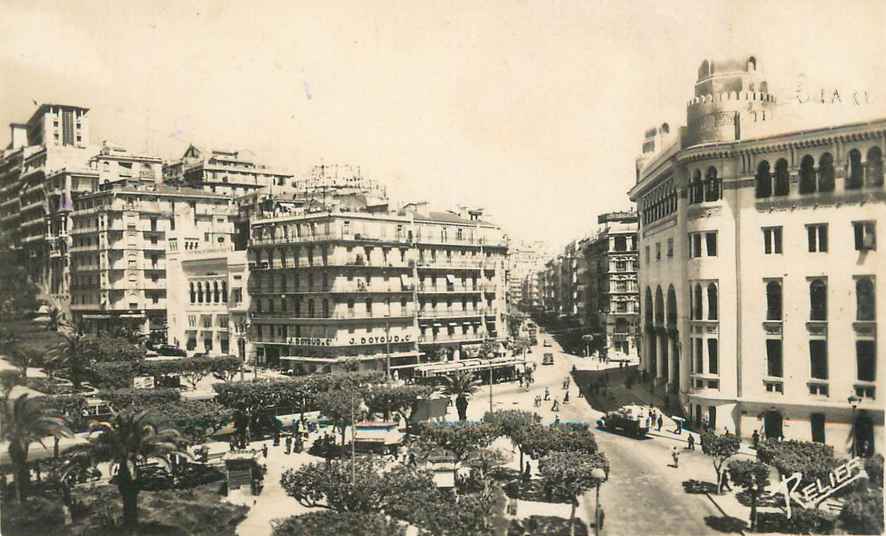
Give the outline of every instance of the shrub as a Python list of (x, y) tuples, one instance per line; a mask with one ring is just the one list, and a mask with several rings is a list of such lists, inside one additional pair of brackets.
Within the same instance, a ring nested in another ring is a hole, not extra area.
[(883, 493), (881, 489), (854, 492), (846, 498), (843, 508), (839, 515), (839, 519), (843, 528), (851, 534), (882, 534), (884, 527)]
[(884, 458), (882, 454), (878, 454), (866, 459), (864, 467), (870, 482), (875, 486), (881, 489), (883, 488), (884, 468)]
[(800, 484), (801, 488), (816, 481), (816, 479), (827, 481), (828, 475), (839, 463), (834, 456), (833, 447), (820, 443), (791, 440), (781, 442), (769, 440), (759, 444), (757, 451), (757, 458), (762, 462), (775, 467), (782, 476), (799, 472), (803, 474), (803, 480)]
[(27, 534), (45, 534), (57, 527), (61, 527), (64, 523), (64, 513), (60, 501), (39, 497), (30, 497), (23, 503), (4, 501), (3, 510), (1, 530), (4, 535)]
[(339, 536), (343, 535), (364, 536), (388, 535), (393, 536), (405, 535), (405, 527), (396, 521), (380, 514), (370, 513), (320, 511), (287, 518), (274, 524), (272, 536)]
[(108, 402), (118, 411), (133, 406), (140, 410), (146, 407), (168, 402), (178, 401), (180, 398), (180, 394), (178, 390), (169, 388), (149, 389), (141, 389), (121, 388), (112, 390), (103, 390), (99, 392), (98, 397)]

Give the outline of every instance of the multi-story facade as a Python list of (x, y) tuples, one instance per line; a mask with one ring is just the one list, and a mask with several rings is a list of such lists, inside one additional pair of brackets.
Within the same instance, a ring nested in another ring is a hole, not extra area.
[(602, 226), (597, 234), (583, 244), (582, 255), (587, 266), (587, 287), (585, 307), (590, 330), (605, 337), (605, 347), (633, 358), (637, 356), (637, 338), (640, 308), (638, 286), (638, 240), (637, 236), (638, 216), (636, 212), (612, 212), (598, 216), (598, 223)]
[(167, 298), (169, 292), (187, 293), (187, 286), (178, 282), (170, 282), (167, 276), (167, 251), (232, 248), (233, 222), (236, 212), (229, 197), (204, 191), (136, 182), (111, 184), (97, 192), (80, 196), (73, 203), (71, 235), (71, 310), (74, 317), (93, 329), (123, 322), (164, 339), (167, 322)]
[(825, 442), (843, 451), (854, 429), (857, 443), (881, 448), (883, 358), (877, 341), (883, 339), (883, 323), (876, 314), (885, 310), (883, 284), (886, 269), (875, 239), (886, 205), (882, 156), (886, 146), (886, 120), (846, 121), (858, 111), (853, 103), (796, 101), (779, 105), (769, 92), (756, 57), (702, 63), (687, 114), (687, 127), (672, 130), (666, 124), (649, 131), (637, 167), (637, 183), (628, 194), (639, 206), (643, 340), (642, 363), (647, 370), (676, 393), (691, 418), (747, 436), (757, 429), (768, 435)]
[(526, 309), (530, 307), (531, 302), (524, 294), (527, 278), (542, 267), (544, 244), (540, 242), (534, 243), (520, 243), (509, 247), (507, 280), (508, 290), (508, 301), (511, 307), (518, 307)]
[(481, 212), (429, 212), (425, 204), (413, 204), (396, 213), (385, 210), (324, 212), (277, 216), (253, 222), (249, 251), (252, 328), (259, 363), (297, 368), (309, 372), (341, 367), (345, 360), (356, 359), (364, 368), (387, 369), (408, 375), (417, 363), (448, 356), (457, 359), (478, 350), (483, 341), (506, 337), (504, 268), (507, 248), (500, 228), (480, 219)]
[(60, 299), (66, 298), (66, 258), (68, 214), (72, 198), (80, 192), (95, 190), (96, 177), (88, 169), (87, 162), (96, 150), (89, 146), (88, 108), (56, 104), (42, 104), (26, 123), (11, 123), (11, 140), (0, 161), (0, 228), (11, 236), (33, 280), (43, 285), (49, 293)]
[(221, 247), (171, 250), (167, 252), (167, 277), (175, 291), (167, 293), (168, 325), (167, 339), (168, 343), (184, 349), (188, 352), (213, 356), (220, 355), (237, 355), (245, 361), (253, 361), (252, 346), (249, 336), (249, 296), (246, 285), (249, 277), (246, 250), (234, 251), (232, 243)]
[(274, 186), (292, 190), (292, 173), (260, 165), (242, 157), (239, 151), (201, 149), (194, 145), (190, 145), (179, 160), (166, 163), (163, 169), (164, 181), (171, 184), (180, 185), (233, 197), (238, 197), (258, 190), (273, 193)]

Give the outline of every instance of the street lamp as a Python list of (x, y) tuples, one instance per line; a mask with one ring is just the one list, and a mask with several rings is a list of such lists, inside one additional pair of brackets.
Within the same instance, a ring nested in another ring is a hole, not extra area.
[(606, 478), (606, 472), (601, 468), (597, 467), (592, 470), (591, 475), (596, 481), (595, 510), (595, 522), (594, 520), (595, 535), (599, 536), (600, 526), (600, 509), (599, 494), (600, 486)]
[(861, 401), (861, 398), (857, 396), (853, 392), (848, 398), (848, 402), (852, 409), (851, 428), (853, 436), (852, 439), (852, 454), (853, 458), (857, 456), (857, 447), (858, 435), (856, 427), (855, 416), (856, 409), (858, 405)]

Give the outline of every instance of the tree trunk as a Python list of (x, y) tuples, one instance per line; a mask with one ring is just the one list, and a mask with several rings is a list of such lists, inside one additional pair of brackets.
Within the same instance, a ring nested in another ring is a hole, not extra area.
[(131, 484), (125, 487), (123, 485), (119, 486), (120, 491), (123, 501), (123, 525), (128, 528), (135, 528), (138, 524), (138, 489), (133, 485)]
[(757, 516), (756, 515), (757, 495), (752, 493), (752, 498), (750, 518), (751, 531), (755, 532), (757, 528), (756, 523)]
[(15, 485), (16, 499), (20, 504), (26, 499), (27, 489), (27, 482), (29, 479), (29, 469), (26, 465), (22, 465), (16, 470), (15, 477)]
[[(569, 523), (570, 536), (575, 536), (575, 524), (574, 522), (576, 509), (577, 499), (573, 498), (571, 507), (571, 511)], [(595, 519), (595, 525), (597, 522)]]

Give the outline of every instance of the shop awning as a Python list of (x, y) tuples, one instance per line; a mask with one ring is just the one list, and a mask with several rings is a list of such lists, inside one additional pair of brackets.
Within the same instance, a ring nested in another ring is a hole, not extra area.
[(447, 274), (446, 277), (448, 283), (454, 285), (455, 285), (455, 280), (454, 275), (450, 274)]
[(401, 286), (404, 288), (408, 288), (410, 285), (410, 279), (408, 275), (406, 274), (401, 274), (400, 277), (401, 282)]

